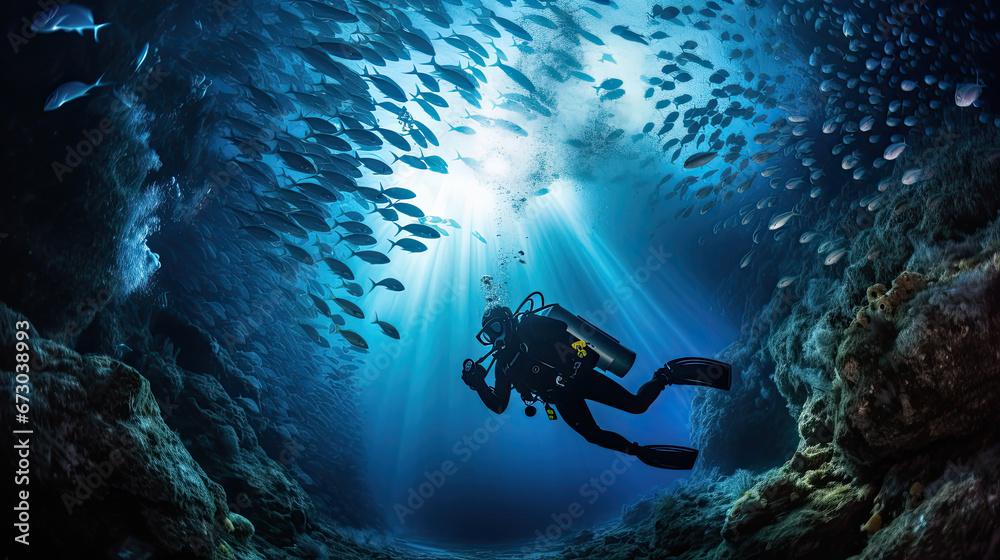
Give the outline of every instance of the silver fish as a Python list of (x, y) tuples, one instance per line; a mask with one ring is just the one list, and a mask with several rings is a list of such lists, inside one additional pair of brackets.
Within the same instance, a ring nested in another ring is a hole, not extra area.
[(112, 23), (95, 24), (91, 9), (75, 4), (64, 4), (50, 7), (35, 18), (30, 25), (31, 30), (37, 33), (52, 33), (58, 31), (70, 31), (83, 35), (84, 30), (93, 30), (96, 43), (98, 39), (98, 30)]
[(76, 81), (67, 82), (63, 84), (50, 94), (45, 103), (44, 107), (44, 111), (51, 111), (57, 109), (66, 103), (75, 99), (86, 96), (92, 89), (109, 84), (102, 84), (101, 77), (94, 84), (89, 85)]
[(883, 154), (883, 158), (887, 160), (894, 160), (904, 151), (907, 145), (904, 141), (899, 143), (894, 143), (887, 147)]
[(774, 216), (769, 222), (768, 229), (773, 231), (781, 228), (787, 224), (793, 217), (802, 215), (793, 211), (789, 211)]

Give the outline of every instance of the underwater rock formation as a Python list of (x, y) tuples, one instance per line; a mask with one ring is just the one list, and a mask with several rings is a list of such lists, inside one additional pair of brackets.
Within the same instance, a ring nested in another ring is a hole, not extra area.
[[(793, 294), (778, 293), (725, 355), (736, 365), (739, 376), (731, 398), (704, 390), (694, 402), (705, 464), (696, 478), (670, 493), (629, 506), (619, 524), (571, 536), (559, 558), (952, 558), (994, 558), (999, 554), (1000, 442), (995, 433), (1000, 385), (1000, 198), (996, 163), (977, 160), (980, 170), (957, 182), (944, 166), (924, 196), (949, 195), (929, 212), (910, 209), (880, 214), (872, 227), (852, 239), (851, 259), (841, 281), (821, 277), (822, 268), (803, 272), (812, 278)], [(223, 349), (210, 333), (170, 310), (154, 310), (147, 320), (111, 320), (102, 313), (80, 339), (81, 346), (105, 349), (123, 339), (130, 345), (119, 361), (100, 355), (82, 355), (41, 337), (31, 340), (44, 365), (35, 381), (37, 476), (45, 476), (45, 490), (35, 497), (59, 515), (37, 535), (57, 552), (102, 555), (107, 550), (167, 550), (180, 559), (201, 550), (206, 558), (377, 557), (388, 549), (355, 544), (332, 527), (313, 501), (329, 499), (303, 491), (314, 465), (282, 464), (281, 453), (294, 428), (270, 425), (254, 410), (262, 390), (248, 378), (255, 366), (252, 356)], [(0, 308), (3, 371), (13, 371), (10, 325), (24, 317), (5, 307)], [(977, 193), (980, 216), (971, 217), (961, 200), (966, 188)], [(967, 144), (955, 159), (963, 166), (978, 152)], [(740, 460), (740, 453), (754, 449), (744, 439), (768, 444)], [(798, 437), (779, 431), (790, 425)]]
[[(108, 134), (99, 141), (107, 147), (86, 158), (75, 155), (77, 166), (60, 171), (38, 166), (8, 166), (10, 184), (34, 186), (9, 190), (10, 198), (5, 201), (4, 228), (11, 238), (0, 246), (0, 257), (9, 271), (23, 271), (0, 278), (0, 298), (37, 320), (37, 326), (55, 339), (69, 340), (93, 318), (93, 311), (112, 297), (124, 297), (143, 287), (160, 263), (146, 245), (147, 237), (157, 229), (159, 221), (155, 214), (161, 199), (159, 187), (145, 184), (148, 176), (161, 166), (156, 153), (149, 147), (148, 116), (140, 109), (122, 111), (112, 102), (95, 102), (94, 113), (106, 117)], [(77, 115), (72, 124), (44, 139), (45, 145), (52, 144), (60, 158), (81, 140), (79, 131), (94, 127), (85, 115)], [(8, 162), (31, 161), (42, 148), (36, 143), (6, 142)], [(35, 112), (25, 111), (17, 117), (25, 120), (11, 125), (13, 130), (50, 127), (31, 121)], [(33, 67), (21, 71), (30, 73), (38, 69)], [(63, 163), (57, 158), (52, 165)]]
[[(988, 504), (1000, 498), (1000, 487), (993, 482), (991, 461), (1000, 448), (993, 431), (997, 418), (995, 403), (1000, 394), (1000, 350), (995, 343), (1000, 332), (1000, 254), (994, 249), (960, 265), (963, 270), (933, 278), (924, 289), (922, 276), (906, 272), (897, 277), (890, 292), (876, 284), (868, 291), (870, 324), (853, 323), (846, 331), (836, 356), (837, 381), (799, 416), (802, 438), (797, 455), (733, 505), (722, 534), (747, 557), (767, 557), (768, 551), (785, 550), (789, 556), (840, 557), (865, 551), (865, 556), (882, 558), (931, 557), (961, 551), (961, 557), (988, 557), (987, 551), (996, 545), (995, 523), (998, 512)], [(872, 543), (880, 552), (867, 551), (865, 544)], [(808, 438), (818, 432), (825, 437)], [(951, 528), (961, 522), (962, 530)]]
[[(390, 165), (350, 149), (328, 154), (317, 124), (359, 139), (397, 129), (394, 118), (374, 114), (387, 84), (374, 67), (395, 49), (367, 37), (382, 34), (410, 58), (396, 28), (419, 40), (405, 14), (436, 17), (442, 32), (466, 34), (467, 23), (488, 29), (488, 10), (465, 13), (452, 24), (437, 0), (387, 10), (375, 3), (310, 2), (102, 2), (110, 26), (92, 51), (55, 34), (3, 55), (9, 77), (7, 167), (0, 260), (9, 272), (0, 280), (2, 330), (25, 315), (34, 321), (32, 346), (41, 358), (33, 391), (35, 509), (46, 512), (33, 537), (58, 558), (136, 557), (307, 558), (410, 557), (388, 547), (354, 545), (343, 526), (381, 528), (380, 515), (365, 489), (363, 426), (353, 378), (366, 360), (341, 346), (327, 361), (318, 356), (329, 335), (301, 323), (336, 324), (324, 297), (348, 286), (330, 287), (316, 270), (325, 250), (289, 214), (325, 234), (335, 211), (363, 209), (355, 228), (396, 209), (339, 204), (361, 192), (381, 200), (369, 173)], [(681, 72), (680, 64), (713, 65), (686, 46), (655, 78), (641, 68), (649, 102), (674, 114), (655, 135), (654, 155), (674, 122), (717, 147), (687, 161), (696, 167), (713, 159), (731, 166), (656, 185), (648, 206), (688, 198), (674, 219), (720, 214), (767, 176), (777, 199), (719, 220), (713, 233), (750, 226), (771, 237), (763, 244), (754, 235), (754, 267), (796, 270), (798, 282), (783, 283), (722, 357), (735, 365), (738, 380), (731, 393), (702, 391), (695, 400), (693, 442), (702, 450), (698, 477), (667, 496), (632, 504), (615, 527), (581, 533), (566, 543), (565, 558), (994, 557), (1000, 554), (997, 419), (998, 174), (996, 135), (956, 134), (935, 160), (912, 141), (950, 123), (924, 109), (925, 93), (947, 98), (965, 70), (900, 99), (887, 87), (865, 96), (881, 121), (886, 102), (919, 103), (893, 131), (874, 130), (863, 168), (835, 175), (826, 156), (854, 142), (854, 136), (817, 136), (824, 101), (832, 129), (857, 126), (856, 97), (758, 76), (764, 56), (801, 68), (781, 47), (800, 14), (785, 8), (791, 24), (756, 47), (732, 50), (754, 68), (731, 81), (717, 71), (711, 108), (689, 95), (657, 93), (707, 74)], [(618, 181), (610, 158), (641, 169), (656, 162), (641, 134), (628, 136), (617, 89), (603, 94), (583, 138), (525, 144), (540, 167), (528, 166), (529, 184), (556, 179), (562, 151), (577, 183), (608, 183), (615, 198), (633, 196), (649, 181)], [(558, 24), (537, 14), (531, 21), (574, 41), (559, 48), (537, 29), (539, 55), (520, 67), (534, 78), (543, 63), (554, 79), (520, 99), (548, 118), (569, 67), (584, 70), (583, 30), (575, 15), (546, 2)], [(986, 58), (996, 41), (977, 32), (993, 22), (984, 16), (977, 26), (955, 26), (934, 51), (963, 67)], [(838, 244), (834, 259), (799, 258), (787, 224), (800, 196), (812, 222)], [(107, 73), (115, 92), (77, 100), (54, 115), (40, 105), (56, 84)], [(895, 131), (907, 143), (883, 195), (870, 178), (890, 159), (876, 157)], [(811, 172), (809, 181), (747, 166), (793, 155)], [(805, 34), (800, 55), (817, 48), (815, 67), (840, 61), (848, 42), (816, 43)], [(402, 163), (444, 163), (416, 127), (407, 134), (422, 146)], [(522, 37), (505, 50), (532, 52), (523, 28), (494, 14), (493, 21)], [(529, 133), (513, 122), (467, 113), (477, 126)], [(333, 62), (312, 46), (319, 36), (358, 42), (324, 44), (351, 63)], [(1, 370), (13, 372), (10, 331), (0, 330)], [(612, 34), (646, 45), (637, 24), (611, 27)], [(775, 128), (756, 137), (740, 124), (761, 117)], [(507, 290), (504, 272), (483, 288), (496, 300)], [(494, 68), (523, 85), (531, 80), (499, 59)], [(834, 35), (853, 36), (857, 15), (848, 12)], [(148, 67), (133, 66), (142, 43), (151, 48)], [(479, 69), (463, 61), (444, 76), (462, 76)], [(141, 290), (160, 263), (164, 259), (153, 294)], [(742, 18), (764, 2), (747, 2), (731, 11)], [(958, 63), (962, 41), (981, 54)], [(786, 216), (769, 228), (765, 207)], [(829, 66), (840, 82), (854, 70)], [(964, 118), (986, 117), (986, 110), (967, 109)], [(669, 10), (658, 6), (651, 16), (666, 21)], [(466, 41), (441, 33), (436, 44)], [(684, 146), (669, 145), (676, 162)]]
[[(840, 280), (825, 277), (822, 265), (802, 272), (809, 281), (794, 294), (780, 290), (725, 355), (741, 372), (732, 397), (704, 391), (694, 401), (695, 442), (703, 448), (702, 467), (692, 481), (655, 501), (655, 522), (634, 527), (610, 545), (605, 539), (620, 527), (597, 531), (565, 550), (563, 558), (881, 558), (1000, 558), (1000, 485), (997, 481), (1000, 440), (996, 432), (1000, 386), (1000, 165), (981, 154), (996, 147), (996, 139), (968, 134), (945, 159), (932, 161), (936, 172), (913, 192), (896, 193), (885, 211), (851, 238), (850, 261)], [(797, 425), (798, 448), (756, 476), (739, 470), (739, 453), (727, 454), (725, 446), (748, 447), (738, 439), (757, 429), (766, 450), (748, 456), (751, 465), (759, 465), (762, 457), (777, 458), (766, 432), (774, 419), (789, 413)], [(784, 407), (774, 407), (766, 392), (772, 386)], [(719, 489), (745, 487), (738, 493)]]
[[(691, 435), (694, 446), (700, 450), (698, 469), (717, 468), (726, 473), (731, 473), (740, 468), (762, 470), (786, 459), (794, 450), (795, 424), (785, 405), (785, 401), (768, 373), (776, 367), (770, 355), (764, 348), (750, 344), (734, 344), (725, 350), (718, 358), (733, 365), (734, 377), (733, 388), (727, 393), (716, 391), (699, 391), (693, 402)], [(760, 321), (746, 330), (744, 336), (758, 341), (768, 323)]]
[[(38, 557), (91, 558), (116, 557), (233, 559), (253, 560), (295, 558), (375, 558), (382, 554), (377, 547), (356, 543), (328, 513), (314, 504), (289, 474), (291, 465), (271, 459), (258, 442), (255, 427), (263, 426), (259, 417), (250, 419), (228, 394), (243, 375), (207, 333), (167, 313), (152, 323), (160, 336), (147, 339), (160, 345), (148, 348), (133, 336), (129, 341), (137, 346), (125, 355), (147, 375), (124, 363), (100, 354), (82, 354), (37, 335), (30, 337), (32, 360), (30, 417), (32, 422), (30, 482), (31, 511), (45, 512), (31, 521), (30, 543)], [(8, 402), (15, 402), (15, 323), (29, 319), (0, 303), (0, 370), (5, 381), (0, 392)], [(2, 407), (0, 419), (14, 427), (13, 407)], [(9, 430), (2, 443), (10, 449), (17, 443)], [(176, 346), (162, 333), (171, 332)]]
[[(221, 484), (232, 503), (231, 509), (240, 511), (271, 540), (278, 542), (304, 527), (309, 505), (303, 489), (288, 477), (281, 464), (268, 456), (258, 442), (257, 433), (264, 425), (259, 414), (244, 410), (238, 403), (242, 399), (259, 399), (259, 391), (246, 382), (243, 375), (209, 335), (163, 310), (152, 322), (150, 333), (172, 352), (147, 352), (143, 372), (149, 379), (169, 425), (179, 433), (193, 456), (212, 479)], [(246, 395), (234, 399), (229, 395)]]
[[(227, 510), (223, 489), (209, 478), (188, 452), (177, 435), (162, 420), (148, 381), (131, 367), (104, 356), (81, 355), (52, 341), (36, 337), (31, 339), (32, 352), (39, 357), (31, 382), (30, 416), (34, 432), (31, 436), (31, 498), (34, 509), (45, 514), (32, 524), (32, 541), (38, 548), (65, 557), (104, 557), (106, 551), (131, 550), (160, 550), (179, 558), (201, 553), (206, 558), (223, 558), (217, 552)], [(0, 345), (3, 349), (4, 401), (14, 401), (14, 323), (26, 319), (0, 303)], [(4, 421), (14, 426), (9, 407), (3, 407)], [(14, 443), (6, 434), (4, 445), (10, 448)]]

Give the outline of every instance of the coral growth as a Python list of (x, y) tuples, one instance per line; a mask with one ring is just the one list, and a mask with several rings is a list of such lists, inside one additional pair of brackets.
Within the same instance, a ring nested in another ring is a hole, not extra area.
[(874, 284), (868, 288), (867, 293), (868, 305), (860, 308), (856, 314), (855, 321), (851, 324), (851, 328), (864, 327), (869, 327), (873, 316), (879, 319), (894, 317), (903, 304), (915, 297), (919, 291), (924, 289), (929, 281), (919, 274), (910, 272), (903, 272), (892, 282), (892, 289), (887, 291), (883, 284)]
[[(751, 428), (762, 434), (788, 416), (773, 403), (784, 403), (798, 427), (798, 448), (771, 464), (782, 464), (757, 476), (751, 488), (736, 496), (721, 496), (704, 470), (697, 473), (701, 481), (660, 498), (654, 527), (634, 530), (654, 544), (653, 548), (621, 549), (602, 544), (599, 532), (571, 548), (567, 558), (611, 557), (628, 550), (649, 558), (755, 558), (878, 559), (999, 558), (1000, 550), (1000, 437), (995, 430), (1000, 418), (1000, 230), (1000, 192), (996, 161), (980, 159), (981, 147), (996, 138), (969, 137), (960, 142), (932, 179), (903, 194), (852, 240), (851, 259), (841, 278), (798, 283), (794, 294), (781, 290), (743, 333), (743, 340), (722, 354), (741, 374), (732, 396), (703, 392), (694, 400), (695, 443), (706, 448), (702, 468), (717, 466), (731, 472), (740, 465), (738, 455), (726, 453), (725, 445), (747, 453), (749, 464), (768, 456), (738, 440)], [(927, 208), (917, 212), (911, 200), (928, 200)], [(740, 417), (735, 438), (730, 434), (732, 417)], [(824, 271), (818, 265), (811, 272), (820, 277)], [(889, 288), (878, 281), (895, 278)], [(855, 308), (860, 295), (866, 302)]]

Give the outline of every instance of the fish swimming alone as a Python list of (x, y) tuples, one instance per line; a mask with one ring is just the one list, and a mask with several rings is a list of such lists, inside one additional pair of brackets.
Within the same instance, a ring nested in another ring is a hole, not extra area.
[(78, 81), (66, 82), (53, 91), (46, 100), (44, 106), (44, 111), (52, 111), (62, 106), (70, 101), (86, 96), (92, 90), (101, 86), (110, 85), (107, 83), (101, 83), (102, 76), (93, 84), (88, 85)]
[(398, 340), (400, 339), (400, 335), (397, 329), (392, 325), (387, 322), (379, 320), (377, 313), (376, 317), (372, 324), (379, 326), (383, 333), (387, 336), (394, 339)]
[(372, 286), (372, 290), (379, 286), (384, 286), (387, 290), (395, 292), (400, 292), (404, 291), (404, 286), (400, 281), (393, 278), (387, 278), (375, 283), (374, 279), (370, 279)]
[(38, 15), (31, 23), (30, 29), (37, 33), (52, 33), (58, 31), (64, 31), (75, 32), (81, 35), (87, 30), (92, 30), (94, 34), (94, 41), (98, 42), (98, 31), (112, 23), (95, 24), (92, 12), (88, 8), (75, 4), (69, 3), (50, 7)]

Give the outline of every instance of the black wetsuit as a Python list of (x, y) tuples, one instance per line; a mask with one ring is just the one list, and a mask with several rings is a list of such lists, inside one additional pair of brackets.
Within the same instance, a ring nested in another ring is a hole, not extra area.
[(542, 401), (554, 405), (565, 422), (590, 442), (610, 449), (628, 453), (634, 451), (632, 444), (620, 434), (600, 429), (593, 417), (586, 400), (592, 400), (634, 414), (644, 413), (665, 387), (665, 382), (655, 380), (645, 383), (635, 395), (594, 368), (600, 357), (592, 347), (580, 348), (579, 340), (569, 333), (564, 322), (547, 317), (529, 314), (522, 317), (510, 342), (495, 354), (495, 388), (488, 387), (484, 379), (474, 387), (487, 407), (499, 414), (507, 408), (512, 388), (524, 395), (535, 394)]

